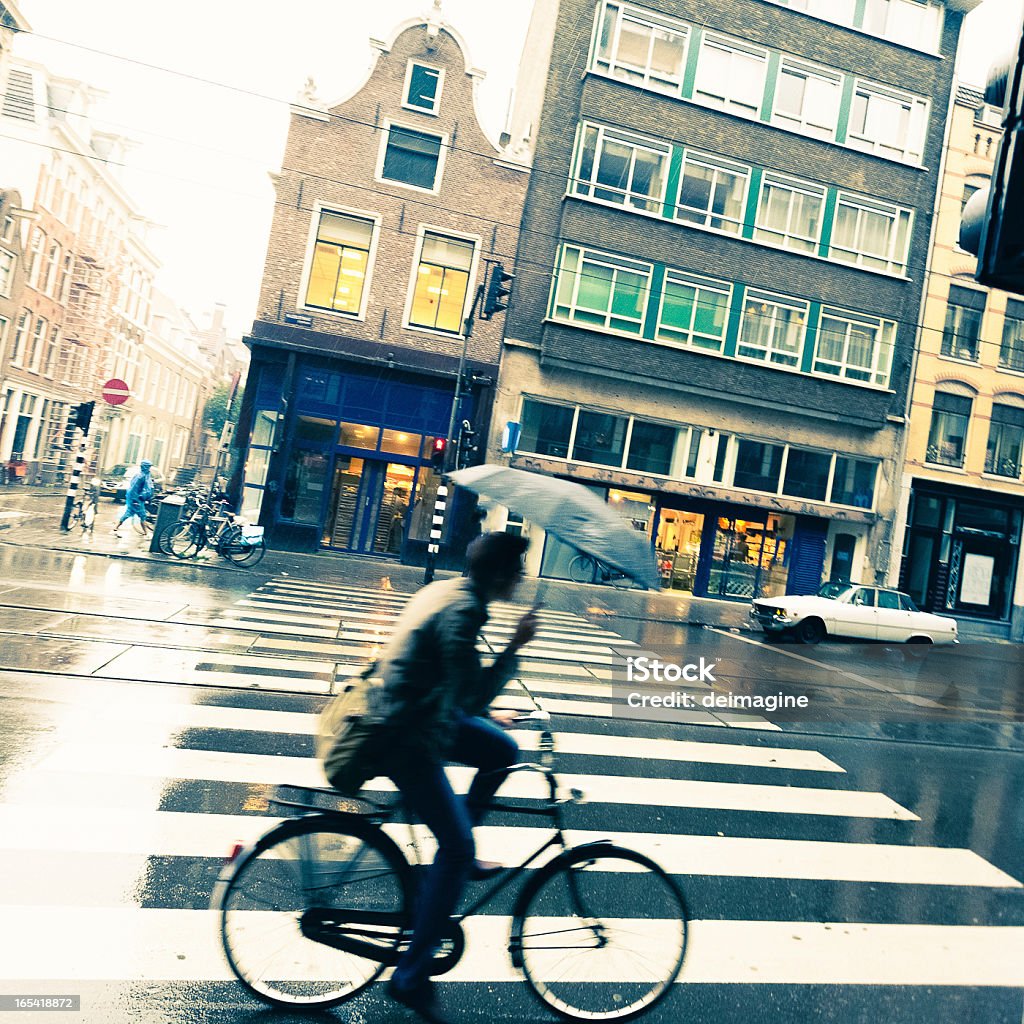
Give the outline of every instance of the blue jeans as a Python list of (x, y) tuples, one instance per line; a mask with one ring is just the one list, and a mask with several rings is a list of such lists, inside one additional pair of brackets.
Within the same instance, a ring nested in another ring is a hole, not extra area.
[(438, 843), (438, 852), (419, 889), (414, 915), (412, 940), (408, 949), (396, 968), (394, 976), (401, 988), (413, 988), (428, 979), (432, 959), (447, 921), (454, 912), (475, 859), (475, 848), (472, 829), (482, 818), (487, 805), (507, 775), (506, 769), (517, 762), (518, 746), (510, 736), (494, 723), (483, 718), (465, 716), (458, 722), (450, 759), (479, 769), (464, 800), (454, 793), (440, 762), (420, 760), (383, 767), (383, 772), (390, 776), (401, 793), (406, 806), (432, 831)]

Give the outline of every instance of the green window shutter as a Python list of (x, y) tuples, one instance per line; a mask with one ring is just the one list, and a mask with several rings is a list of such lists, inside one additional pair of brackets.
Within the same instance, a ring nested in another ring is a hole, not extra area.
[(855, 84), (855, 75), (844, 75), (843, 80), (842, 95), (835, 139), (837, 144), (845, 144), (847, 140), (848, 126), (852, 107)]
[(682, 99), (692, 99), (694, 90), (698, 59), (702, 37), (702, 31), (695, 26), (691, 28), (688, 54), (682, 87)]
[(816, 348), (817, 334), (821, 316), (822, 303), (812, 301), (809, 306), (807, 322), (807, 329), (805, 333), (804, 349), (800, 369), (804, 372), (809, 373), (813, 372), (814, 353)]
[(821, 236), (818, 253), (820, 257), (828, 258), (837, 202), (837, 190), (829, 188), (826, 193)]
[(738, 282), (733, 284), (730, 310), (723, 352), (726, 356), (732, 357), (736, 355), (737, 344), (740, 328), (740, 322), (743, 310), (746, 286)]
[(661, 264), (654, 264), (651, 280), (647, 309), (643, 330), (643, 337), (648, 340), (654, 340), (656, 336), (657, 323), (659, 310), (665, 277), (665, 266)]
[(769, 51), (766, 76), (766, 88), (762, 106), (759, 117), (763, 122), (770, 122), (774, 103), (774, 99), (781, 60), (781, 56), (779, 52), (773, 50)]
[(741, 233), (741, 237), (748, 239), (753, 238), (763, 174), (763, 169), (759, 167), (753, 167), (751, 171), (746, 206)]
[(662, 216), (668, 220), (673, 220), (675, 216), (675, 208), (678, 197), (684, 151), (682, 147), (673, 146), (666, 188), (666, 197), (663, 205)]
[(866, 12), (866, 8), (867, 0), (856, 0), (853, 22), (854, 27), (861, 28), (864, 24)]

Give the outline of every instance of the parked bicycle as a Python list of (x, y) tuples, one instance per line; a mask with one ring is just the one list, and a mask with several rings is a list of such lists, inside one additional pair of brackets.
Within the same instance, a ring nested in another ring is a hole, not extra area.
[(183, 517), (162, 532), (157, 542), (160, 549), (181, 559), (194, 558), (207, 548), (212, 548), (229, 562), (241, 566), (255, 566), (263, 557), (266, 550), (262, 527), (253, 526), (230, 511), (230, 503), (225, 499), (210, 501), (194, 492), (186, 497), (186, 505), (183, 509)]
[(91, 532), (94, 526), (99, 498), (99, 484), (95, 480), (82, 494), (82, 495), (72, 506), (68, 529), (72, 530), (78, 528), (84, 533)]
[(633, 586), (632, 578), (609, 565), (588, 554), (580, 553), (573, 558), (569, 565), (569, 575), (571, 580), (576, 583), (609, 583), (614, 586), (623, 589), (627, 589)]
[[(398, 803), (364, 796), (348, 800), (334, 790), (280, 785), (272, 802), (288, 816), (250, 847), (236, 845), (221, 872), (210, 905), (220, 913), (221, 940), (230, 967), (241, 983), (259, 999), (277, 1006), (332, 1007), (351, 999), (396, 963), (410, 940), (420, 858), (414, 827), (409, 823), (411, 862), (395, 840)], [(541, 725), (539, 764), (518, 764), (511, 771), (537, 773), (546, 784), (547, 794), (541, 806), (494, 801), (490, 809), (549, 818), (553, 834), (518, 865), (505, 869), (485, 892), (452, 921), (434, 963), (434, 976), (452, 971), (464, 952), (463, 926), (553, 847), (561, 852), (528, 875), (513, 904), (508, 952), (533, 994), (551, 1011), (568, 1020), (627, 1021), (650, 1009), (670, 992), (683, 964), (689, 922), (682, 893), (672, 878), (649, 857), (606, 840), (571, 846), (563, 831), (563, 808), (584, 798), (577, 790), (562, 798), (553, 768), (554, 742), (546, 713), (538, 710), (524, 719)]]

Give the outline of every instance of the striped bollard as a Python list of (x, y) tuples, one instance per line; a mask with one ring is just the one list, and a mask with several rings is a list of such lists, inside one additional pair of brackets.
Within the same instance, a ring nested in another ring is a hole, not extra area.
[(66, 532), (70, 530), (70, 517), (76, 498), (89, 444), (88, 435), (82, 434), (74, 465), (69, 483), (61, 525), (61, 529)]
[(424, 585), (433, 581), (436, 560), (440, 547), (440, 543), (443, 531), (445, 513), (447, 502), (448, 489), (447, 484), (442, 481), (439, 485), (436, 496), (428, 546), (424, 578)]

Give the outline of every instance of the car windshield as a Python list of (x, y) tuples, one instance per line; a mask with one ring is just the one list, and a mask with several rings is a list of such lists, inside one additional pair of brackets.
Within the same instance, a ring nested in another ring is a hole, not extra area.
[(817, 596), (833, 600), (838, 599), (852, 589), (854, 585), (847, 581), (831, 581), (823, 584), (819, 590)]

